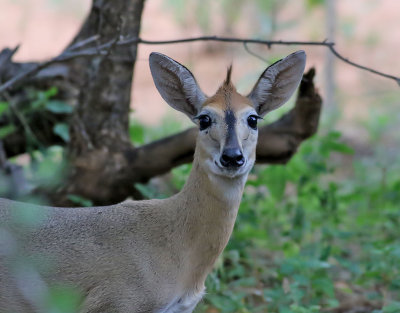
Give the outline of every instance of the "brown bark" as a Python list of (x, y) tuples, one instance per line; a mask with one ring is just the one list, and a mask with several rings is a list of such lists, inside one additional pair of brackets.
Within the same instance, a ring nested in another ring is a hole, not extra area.
[[(80, 59), (73, 63), (73, 69), (81, 74), (72, 76), (82, 78), (79, 83), (81, 91), (78, 98), (78, 106), (74, 118), (76, 122), (71, 124), (73, 138), (69, 147), (71, 153), (78, 156), (95, 149), (121, 150), (122, 146), (130, 143), (128, 135), (130, 100), (133, 70), (136, 58), (137, 44), (126, 46), (115, 46), (111, 48), (108, 56), (99, 56), (89, 59)], [(107, 42), (119, 36), (139, 36), (140, 23), (144, 0), (110, 0), (106, 1), (100, 0), (94, 0), (92, 9), (81, 30), (74, 40), (72, 44), (95, 35), (99, 35), (101, 42)], [(90, 139), (90, 145), (86, 140)]]
[[(72, 63), (70, 71), (80, 73), (72, 77), (80, 77), (74, 83), (79, 85), (78, 105), (70, 123), (71, 137), (68, 147), (70, 170), (67, 178), (62, 187), (51, 193), (52, 202), (59, 205), (72, 205), (66, 196), (70, 194), (76, 194), (93, 200), (95, 204), (106, 204), (118, 202), (135, 192), (133, 182), (125, 181), (125, 171), (134, 148), (130, 142), (128, 129), (129, 125), (130, 97), (134, 64), (136, 59), (137, 44), (127, 46), (115, 46), (111, 48), (107, 56), (98, 56), (88, 59), (79, 59)], [(91, 11), (81, 30), (71, 44), (98, 34), (101, 42), (107, 42), (119, 36), (139, 36), (141, 15), (143, 10), (144, 0), (107, 0), (94, 0)]]

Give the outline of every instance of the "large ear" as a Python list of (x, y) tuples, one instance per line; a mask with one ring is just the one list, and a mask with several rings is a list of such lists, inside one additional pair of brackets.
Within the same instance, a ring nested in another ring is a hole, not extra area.
[(284, 104), (292, 95), (300, 83), (305, 67), (306, 55), (304, 51), (298, 51), (278, 61), (267, 68), (260, 77), (248, 97), (252, 102), (258, 114), (262, 116)]
[(203, 92), (199, 88), (195, 79), (191, 72), (184, 66), (167, 56), (160, 53), (152, 52), (149, 59), (151, 73), (156, 86), (163, 99), (173, 108), (186, 114), (192, 119), (197, 115), (206, 98)]

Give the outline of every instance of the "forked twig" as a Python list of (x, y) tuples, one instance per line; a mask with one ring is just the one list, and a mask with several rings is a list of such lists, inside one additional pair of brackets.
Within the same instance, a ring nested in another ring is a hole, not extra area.
[(171, 40), (146, 40), (139, 37), (132, 37), (124, 38), (120, 36), (98, 46), (79, 50), (78, 49), (98, 40), (98, 36), (96, 35), (76, 43), (57, 57), (41, 63), (37, 64), (30, 69), (15, 76), (0, 86), (0, 94), (7, 90), (43, 69), (55, 63), (65, 62), (78, 57), (88, 57), (102, 55), (108, 55), (111, 49), (115, 46), (121, 46), (135, 44), (158, 45), (186, 43), (200, 41), (229, 42), (234, 43), (241, 43), (245, 46), (246, 51), (254, 56), (254, 53), (250, 51), (247, 45), (248, 43), (265, 45), (270, 48), (273, 45), (286, 45), (319, 46), (327, 47), (338, 59), (352, 66), (395, 81), (400, 87), (400, 77), (393, 76), (356, 63), (341, 55), (334, 47), (335, 43), (326, 41), (319, 42), (313, 41), (294, 41), (268, 40), (228, 37), (208, 36), (204, 36)]
[(244, 43), (243, 44), (244, 48), (246, 51), (246, 52), (262, 61), (266, 63), (268, 63), (268, 60), (266, 59), (254, 52), (248, 47), (248, 43), (246, 42)]

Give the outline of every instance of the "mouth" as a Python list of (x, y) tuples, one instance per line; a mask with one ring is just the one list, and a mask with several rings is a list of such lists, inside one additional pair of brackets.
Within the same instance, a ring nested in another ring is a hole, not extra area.
[(233, 166), (225, 167), (220, 164), (216, 161), (214, 161), (214, 163), (219, 172), (220, 173), (215, 173), (222, 176), (227, 176), (231, 178), (233, 178), (235, 177), (243, 174), (246, 173), (248, 163), (246, 159), (244, 163), (242, 166), (238, 167)]

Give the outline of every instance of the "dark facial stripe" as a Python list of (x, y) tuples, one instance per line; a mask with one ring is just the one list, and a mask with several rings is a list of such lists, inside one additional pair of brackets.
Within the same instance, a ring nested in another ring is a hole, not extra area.
[(230, 110), (225, 111), (225, 122), (227, 126), (226, 140), (225, 145), (225, 149), (230, 148), (236, 148), (239, 146), (236, 131), (235, 125), (236, 123), (236, 118), (232, 110), (228, 109)]

